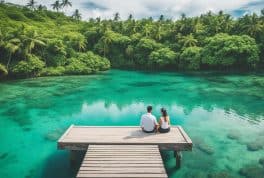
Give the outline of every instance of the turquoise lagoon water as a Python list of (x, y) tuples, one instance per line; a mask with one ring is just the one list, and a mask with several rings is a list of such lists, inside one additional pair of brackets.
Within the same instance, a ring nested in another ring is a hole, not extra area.
[(57, 150), (56, 141), (70, 124), (107, 126), (116, 125), (120, 126), (131, 125), (138, 125), (140, 116), (145, 110), (146, 106), (150, 104), (154, 106), (154, 112), (158, 117), (160, 107), (166, 107), (171, 117), (172, 123), (180, 125), (184, 128), (194, 142), (194, 148), (192, 152), (183, 152), (183, 164), (180, 170), (175, 170), (175, 160), (172, 152), (161, 152), (169, 177), (257, 177), (264, 177), (264, 169), (258, 160), (264, 156), (264, 75), (225, 75), (210, 73), (185, 74), (173, 73), (155, 73), (112, 70), (107, 72), (91, 76), (79, 76), (51, 77), (4, 82), (0, 83), (0, 178), (7, 178), (52, 178), (67, 178), (74, 177), (78, 166), (71, 168), (69, 164), (67, 151)]

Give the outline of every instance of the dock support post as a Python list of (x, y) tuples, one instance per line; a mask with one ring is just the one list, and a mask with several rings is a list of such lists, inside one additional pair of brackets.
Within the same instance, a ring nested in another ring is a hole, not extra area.
[(174, 156), (176, 159), (176, 169), (179, 169), (181, 166), (182, 155), (180, 151), (174, 151)]
[(70, 158), (70, 165), (73, 166), (74, 166), (74, 165), (76, 161), (76, 151), (72, 150), (71, 149), (69, 154)]

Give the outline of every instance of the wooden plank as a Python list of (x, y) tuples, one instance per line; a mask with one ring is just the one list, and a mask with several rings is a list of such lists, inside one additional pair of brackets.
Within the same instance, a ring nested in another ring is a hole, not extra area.
[(141, 164), (139, 163), (144, 164), (158, 163), (162, 162), (159, 160), (142, 160), (144, 161), (140, 160), (118, 160), (120, 161), (112, 160), (107, 160), (109, 161), (103, 160), (83, 160), (84, 165), (85, 163), (88, 164), (105, 164), (103, 163), (108, 164), (127, 164), (132, 163), (130, 164), (136, 163)]
[(89, 148), (89, 150), (93, 151), (91, 150), (98, 151), (103, 151), (112, 150), (110, 151), (114, 150), (118, 150), (120, 151), (124, 150), (139, 151), (154, 151), (158, 148), (143, 149), (135, 148), (104, 148), (106, 149), (102, 148)]
[[(105, 161), (109, 160), (110, 161), (116, 161), (114, 160), (123, 161), (121, 160), (130, 161), (144, 161), (147, 159), (145, 158), (132, 158), (120, 157), (122, 158), (112, 157), (103, 158), (99, 157), (101, 158), (97, 157), (99, 158), (84, 158), (85, 161), (90, 161), (88, 160), (92, 161), (96, 161), (94, 160), (101, 161), (99, 160)], [(163, 160), (160, 158), (146, 158), (149, 160), (154, 160), (152, 161), (159, 160)]]
[(151, 153), (147, 152), (149, 153), (136, 152), (130, 153), (126, 152), (120, 153), (101, 153), (95, 152), (97, 153), (88, 153), (90, 154), (86, 156), (92, 157), (90, 156), (99, 156), (97, 157), (104, 156), (106, 157), (111, 156), (157, 156), (160, 154), (158, 153)]
[(139, 127), (106, 127), (72, 126), (71, 129), (68, 129), (67, 133), (59, 139), (58, 144), (58, 149), (67, 149), (82, 150), (87, 149), (89, 144), (102, 145), (157, 145), (161, 148), (176, 149), (180, 151), (183, 150), (191, 150), (192, 146), (192, 142), (188, 136), (181, 127), (175, 126), (177, 127), (171, 127), (171, 132), (164, 134), (147, 134), (141, 131)]
[(124, 169), (122, 170), (91, 170), (83, 171), (79, 171), (79, 174), (87, 173), (90, 174), (104, 174), (108, 177), (109, 176), (105, 174), (165, 174), (164, 173), (164, 172), (156, 170), (150, 171), (140, 170), (132, 169), (130, 170)]
[(178, 126), (178, 128), (180, 131), (183, 137), (185, 138), (186, 142), (192, 144), (192, 140), (190, 138), (186, 133), (181, 126)]
[(74, 126), (73, 123), (65, 132), (59, 139), (58, 142), (60, 142), (64, 139)]
[(102, 163), (92, 162), (87, 164), (83, 162), (82, 167), (98, 167), (113, 168), (118, 167), (122, 168), (126, 167), (127, 168), (132, 167), (137, 168), (137, 167), (141, 168), (146, 167), (152, 167), (150, 168), (159, 167), (157, 168), (163, 167), (163, 164), (157, 163), (147, 163), (149, 164), (143, 163), (129, 163), (123, 164), (125, 163), (121, 164), (112, 164), (101, 162)]
[(165, 174), (106, 174), (108, 175), (102, 174), (94, 174), (86, 173), (82, 173), (77, 175), (77, 178), (94, 178), (96, 177), (101, 178), (105, 178), (107, 175), (107, 177), (118, 178), (167, 178), (167, 175)]
[[(184, 151), (188, 151), (192, 150), (192, 145), (191, 145), (187, 143), (173, 143), (169, 144), (168, 143), (164, 144), (158, 144), (160, 150), (171, 150)], [(59, 146), (57, 147), (60, 149), (77, 150), (81, 150), (86, 151), (88, 147), (89, 144), (92, 144), (90, 143), (67, 143), (63, 142), (65, 143), (58, 143)], [(127, 143), (127, 145), (135, 144), (136, 145), (151, 145), (156, 143)], [(120, 143), (113, 143), (108, 142), (110, 143), (104, 143), (104, 144), (107, 144), (120, 145)], [(97, 143), (99, 142), (95, 143), (93, 144), (103, 144), (103, 143)]]
[(98, 148), (96, 149), (101, 148), (125, 148), (123, 149), (130, 148), (135, 148), (144, 149), (148, 149), (152, 148), (155, 149), (158, 147), (155, 145), (150, 145), (146, 147), (144, 147), (136, 145), (130, 145), (129, 147), (126, 145), (121, 145), (118, 147), (115, 145), (91, 145), (90, 144), (89, 149), (94, 148)]
[[(134, 149), (132, 149), (125, 150), (132, 147), (129, 145), (122, 145), (123, 150), (120, 154), (119, 150), (120, 146), (116, 145), (106, 146), (107, 152), (102, 152), (103, 150), (96, 152), (96, 149), (101, 148), (103, 149), (105, 147), (102, 145), (90, 145), (86, 153), (81, 166), (77, 175), (78, 178), (81, 177), (143, 177), (141, 178), (148, 177), (167, 177), (165, 169), (160, 155), (158, 146), (147, 145), (137, 146), (133, 146)], [(146, 152), (134, 152), (134, 150), (138, 150), (142, 150), (147, 151), (147, 155)], [(151, 155), (151, 154), (152, 150), (156, 153)], [(112, 153), (114, 154), (109, 154), (109, 152)]]
[(118, 158), (142, 158), (146, 159), (153, 158), (157, 158), (158, 155), (87, 155), (89, 156), (84, 157), (88, 159), (91, 158), (109, 158), (113, 157)]
[(140, 153), (145, 154), (152, 153), (157, 154), (160, 152), (157, 150), (132, 150), (134, 149), (130, 150), (120, 150), (117, 149), (116, 151), (110, 150), (89, 150), (89, 154), (109, 154), (116, 153), (117, 150), (120, 154), (128, 153), (128, 151), (130, 151), (132, 153), (138, 154)]
[(81, 167), (79, 171), (81, 172), (84, 171), (111, 171), (111, 173), (129, 173), (127, 172), (133, 173), (131, 172), (138, 173), (143, 173), (147, 172), (154, 173), (165, 173), (165, 170), (161, 168), (145, 167), (141, 168), (139, 167), (128, 167), (124, 168), (122, 167), (118, 167), (112, 168), (114, 167), (109, 168), (101, 167)]

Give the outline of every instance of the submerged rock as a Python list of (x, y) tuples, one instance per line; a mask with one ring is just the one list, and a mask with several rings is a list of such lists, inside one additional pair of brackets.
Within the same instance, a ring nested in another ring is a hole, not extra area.
[(125, 88), (120, 88), (116, 90), (114, 90), (118, 93), (124, 93), (129, 91), (129, 89)]
[(249, 165), (251, 166), (246, 166), (242, 168), (239, 170), (239, 174), (246, 177), (247, 178), (263, 178), (264, 176), (264, 168), (262, 167), (257, 166), (259, 165)]
[(63, 130), (61, 129), (57, 129), (53, 131), (49, 133), (48, 132), (45, 136), (45, 139), (49, 141), (55, 141), (59, 139), (63, 133)]
[(233, 178), (235, 177), (231, 175), (227, 172), (220, 172), (216, 173), (212, 173), (208, 174), (208, 176), (206, 177), (211, 178)]
[(37, 172), (33, 169), (31, 169), (25, 177), (26, 178), (34, 178), (35, 176), (35, 172)]
[(161, 90), (161, 91), (166, 92), (175, 91), (175, 89), (173, 88), (164, 88), (162, 89)]
[(257, 151), (261, 149), (263, 149), (263, 144), (257, 141), (252, 142), (247, 144), (247, 149), (250, 151)]
[(20, 126), (23, 127), (29, 125), (33, 124), (32, 123), (26, 110), (26, 109), (20, 106), (16, 106), (18, 107), (11, 107), (7, 109), (2, 113), (12, 121), (16, 123)]
[(26, 127), (22, 129), (24, 130), (23, 131), (27, 132), (31, 131), (31, 128), (27, 127)]
[(8, 153), (4, 153), (0, 154), (0, 160), (5, 159), (8, 155)]
[(198, 171), (200, 172), (189, 172), (184, 175), (184, 178), (206, 178), (206, 173), (202, 172)]
[(212, 155), (214, 153), (214, 149), (210, 146), (204, 143), (200, 143), (196, 145), (198, 149), (205, 153), (209, 155)]
[(49, 133), (45, 135), (45, 139), (51, 141), (55, 141), (59, 139), (60, 135), (56, 133)]
[(264, 157), (263, 157), (259, 159), (259, 163), (264, 167)]
[(240, 138), (240, 134), (237, 132), (231, 132), (227, 134), (227, 138), (234, 140), (238, 140)]

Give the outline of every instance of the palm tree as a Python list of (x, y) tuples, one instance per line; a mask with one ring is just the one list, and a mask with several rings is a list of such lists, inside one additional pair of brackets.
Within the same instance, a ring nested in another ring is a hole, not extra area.
[(260, 22), (262, 21), (258, 20), (258, 16), (254, 13), (254, 14), (250, 16), (246, 15), (244, 20), (244, 23), (242, 25), (242, 29), (244, 33), (246, 33), (255, 38), (256, 36), (264, 30), (264, 25)]
[(145, 25), (144, 29), (144, 33), (146, 37), (150, 37), (149, 36), (151, 32), (151, 25), (147, 24), (148, 25)]
[(159, 20), (160, 21), (164, 21), (164, 15), (160, 15)]
[(5, 76), (8, 74), (8, 71), (5, 66), (0, 63), (0, 77)]
[(161, 34), (162, 28), (160, 24), (158, 24), (158, 27), (156, 29), (155, 39), (159, 41), (160, 41), (162, 37), (162, 32)]
[(76, 9), (73, 14), (72, 17), (74, 19), (79, 21), (80, 19), (81, 21), (81, 15), (78, 9)]
[(7, 69), (7, 71), (11, 62), (12, 56), (12, 55), (17, 52), (20, 48), (22, 44), (20, 40), (21, 39), (15, 38), (14, 38), (10, 39), (10, 40), (6, 42), (5, 47), (5, 48), (8, 52), (8, 59), (6, 67)]
[(132, 27), (132, 31), (133, 33), (137, 33), (139, 30), (141, 26), (139, 22), (140, 21), (131, 21), (133, 22)]
[(131, 14), (129, 14), (128, 19), (130, 22), (133, 18), (133, 15)]
[(100, 23), (101, 22), (101, 18), (100, 17), (96, 17), (96, 23)]
[(22, 38), (22, 41), (24, 45), (24, 49), (25, 55), (30, 54), (31, 54), (31, 52), (35, 47), (36, 45), (40, 46), (44, 46), (46, 45), (42, 38), (39, 37), (36, 31), (28, 31), (25, 36), (23, 40)]
[(126, 55), (130, 58), (133, 58), (134, 54), (134, 49), (132, 45), (128, 45), (128, 46), (125, 51)]
[(47, 7), (43, 5), (40, 4), (37, 8), (39, 11), (47, 10)]
[(68, 0), (62, 0), (62, 3), (60, 4), (64, 9), (64, 7), (68, 7), (68, 6), (72, 7), (72, 3)]
[(76, 46), (79, 52), (84, 51), (86, 47), (86, 39), (82, 36), (78, 36), (75, 42), (76, 44)]
[(120, 15), (117, 11), (114, 15), (114, 21), (116, 21), (120, 20)]
[(34, 0), (29, 0), (29, 1), (26, 6), (33, 10), (35, 9), (35, 6), (37, 2)]
[(192, 34), (192, 33), (188, 35), (181, 38), (183, 39), (179, 40), (183, 43), (183, 47), (192, 47), (197, 45), (198, 41), (199, 40), (195, 39), (193, 35)]
[(61, 7), (60, 2), (59, 0), (58, 0), (53, 3), (55, 4), (51, 4), (53, 10), (56, 10), (58, 12)]
[(5, 38), (5, 36), (1, 29), (0, 30), (0, 47), (4, 46)]
[(183, 13), (181, 15), (181, 20), (185, 20), (186, 19), (186, 15), (187, 14)]
[(104, 35), (101, 39), (103, 43), (103, 47), (104, 57), (106, 56), (106, 51), (108, 50), (109, 46), (112, 42), (113, 40), (111, 35), (111, 31), (106, 31)]

